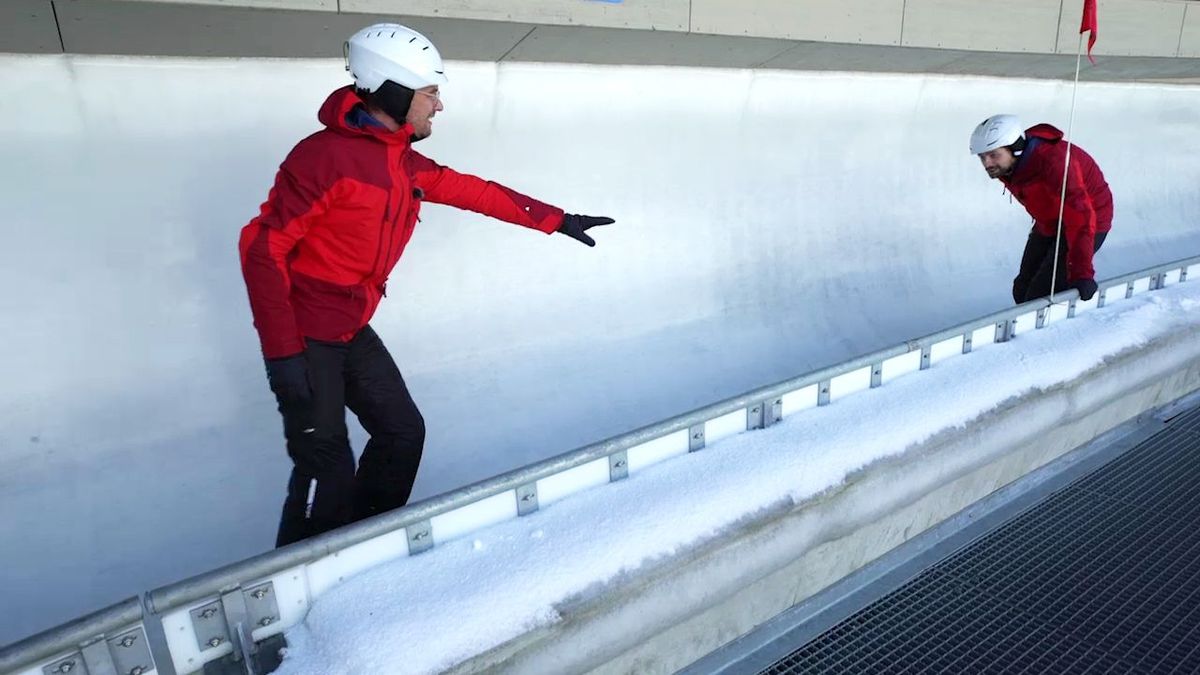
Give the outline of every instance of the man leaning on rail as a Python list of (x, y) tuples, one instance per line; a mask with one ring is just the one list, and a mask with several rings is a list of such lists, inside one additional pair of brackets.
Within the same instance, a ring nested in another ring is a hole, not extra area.
[[(325, 128), (299, 142), (283, 162), (261, 213), (242, 229), (239, 248), (254, 324), (259, 334), (269, 382), (282, 416), (287, 450), (294, 463), (277, 537), (278, 547), (407, 503), (415, 480), (425, 438), (425, 424), (391, 355), (368, 323), (385, 293), (386, 281), (413, 233), (423, 201), (448, 204), (546, 233), (561, 232), (589, 246), (596, 245), (586, 229), (615, 222), (609, 218), (571, 214), (497, 184), (441, 166), (413, 149), (414, 143), (431, 135), (433, 117), (444, 109), (439, 90), (447, 81), (439, 52), (425, 36), (398, 24), (376, 24), (360, 30), (346, 42), (347, 66), (355, 83), (333, 91), (317, 114)], [(355, 413), (370, 437), (356, 469), (345, 422), (345, 407)]]
[[(1016, 116), (1004, 114), (990, 117), (977, 126), (970, 138), (970, 153), (977, 155), (991, 179), (999, 179), (1025, 208), (1034, 220), (1012, 290), (1016, 304), (1051, 295), (1052, 276), (1054, 280), (1054, 293), (1075, 287), (1083, 300), (1089, 300), (1097, 291), (1093, 262), (1094, 253), (1099, 250), (1111, 228), (1113, 213), (1112, 194), (1101, 170), (1092, 157), (1077, 145), (1071, 144), (1068, 164), (1067, 144), (1062, 131), (1045, 122), (1024, 130)], [(1061, 206), (1062, 236), (1055, 254)], [(1065, 206), (1063, 198), (1064, 167), (1067, 171)]]

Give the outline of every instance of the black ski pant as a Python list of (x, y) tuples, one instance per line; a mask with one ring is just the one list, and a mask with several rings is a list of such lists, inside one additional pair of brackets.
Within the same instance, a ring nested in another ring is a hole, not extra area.
[[(283, 546), (384, 511), (403, 506), (410, 496), (422, 453), (425, 434), (424, 422), (390, 353), (369, 325), (347, 343), (306, 340), (305, 355), (312, 394), (311, 403), (287, 402), (276, 397), (283, 418), (287, 449), (294, 463), (282, 512), (276, 545)], [(344, 413), (347, 407), (356, 415), (369, 436), (356, 470)]]
[[(1031, 230), (1023, 254), (1019, 272), (1013, 283), (1013, 300), (1018, 304), (1050, 295), (1051, 278), (1054, 274), (1054, 253), (1056, 237), (1040, 235), (1036, 230)], [(1066, 290), (1068, 286), (1066, 267), (1068, 247), (1065, 237), (1059, 246), (1057, 273), (1054, 283), (1056, 293)], [(1099, 251), (1108, 233), (1104, 232), (1096, 232), (1094, 240), (1094, 252)]]

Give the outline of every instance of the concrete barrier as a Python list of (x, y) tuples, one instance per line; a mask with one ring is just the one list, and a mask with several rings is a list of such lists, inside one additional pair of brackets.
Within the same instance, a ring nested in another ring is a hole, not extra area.
[(463, 663), (449, 672), (574, 673), (671, 673), (800, 602), (982, 498), (1139, 414), (1170, 402), (1200, 388), (1200, 340), (1195, 332), (1174, 335), (1121, 353), (1074, 381), (1013, 399), (976, 419), (967, 429), (949, 429), (891, 459), (867, 467), (837, 489), (800, 503), (782, 503), (698, 546), (557, 606), (563, 620)]

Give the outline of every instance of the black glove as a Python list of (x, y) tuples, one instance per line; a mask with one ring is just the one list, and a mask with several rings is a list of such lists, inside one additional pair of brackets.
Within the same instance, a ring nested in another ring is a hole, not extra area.
[(1012, 292), (1015, 303), (1019, 305), (1025, 302), (1028, 291), (1029, 280), (1019, 276), (1014, 279), (1013, 283)]
[(339, 465), (340, 455), (328, 445), (320, 443), (316, 437), (316, 415), (305, 355), (302, 353), (294, 356), (275, 359), (266, 359), (267, 374), (271, 389), (276, 395), (279, 411), (282, 415), (288, 454), (301, 474), (312, 477), (319, 476)]
[(594, 247), (597, 242), (584, 232), (592, 227), (616, 222), (611, 218), (590, 216), (574, 214), (565, 214), (562, 222), (557, 231), (573, 238), (585, 244), (590, 247)]
[(282, 402), (291, 403), (307, 403), (311, 401), (312, 394), (308, 376), (308, 369), (305, 357), (302, 353), (293, 356), (274, 359), (265, 359), (266, 370), (270, 388)]
[(1074, 281), (1070, 282), (1070, 286), (1078, 290), (1080, 299), (1084, 301), (1088, 301), (1095, 295), (1098, 290), (1098, 286), (1094, 279), (1079, 279)]

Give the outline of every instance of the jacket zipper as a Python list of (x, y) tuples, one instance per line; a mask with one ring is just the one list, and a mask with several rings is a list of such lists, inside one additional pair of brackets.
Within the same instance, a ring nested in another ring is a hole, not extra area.
[(380, 260), (384, 251), (384, 237), (385, 231), (389, 218), (391, 202), (390, 190), (389, 192), (383, 215), (380, 222), (380, 227), (378, 237), (378, 243), (376, 256), (372, 264), (372, 276), (376, 276), (381, 265)]
[[(386, 249), (384, 249), (384, 256), (380, 267), (378, 277), (383, 278), (383, 266), (386, 266), (391, 259), (397, 222), (401, 209), (398, 208), (393, 216), (391, 216), (388, 231), (388, 241)], [(389, 211), (385, 211), (385, 218), (389, 217)], [(389, 205), (390, 203), (390, 192), (389, 194)]]

